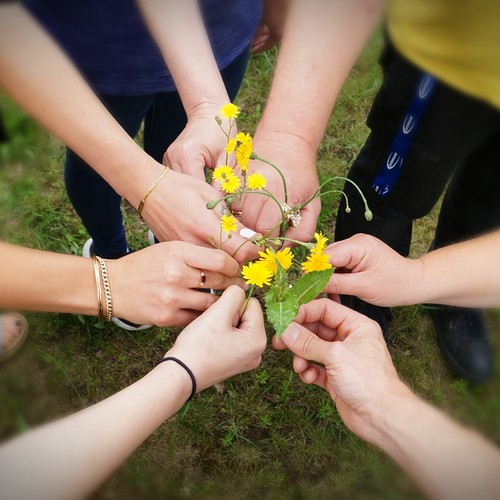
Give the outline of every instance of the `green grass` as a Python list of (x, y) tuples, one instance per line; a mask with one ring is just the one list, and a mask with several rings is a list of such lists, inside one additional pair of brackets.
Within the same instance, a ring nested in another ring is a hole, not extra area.
[[(350, 433), (342, 423), (332, 401), (319, 388), (302, 385), (291, 369), (291, 354), (266, 349), (261, 367), (251, 373), (243, 374), (201, 394), (149, 438), (96, 494), (94, 498), (215, 498), (220, 499), (265, 498), (317, 499), (328, 498), (421, 498), (415, 486), (388, 458)], [(10, 363), (0, 369), (0, 437), (4, 438), (46, 421), (93, 404), (140, 378), (173, 342), (178, 329), (157, 329), (132, 335), (110, 325), (99, 329), (94, 318), (68, 315), (28, 314), (31, 332), (25, 348)], [(0, 96), (0, 103), (13, 141), (0, 147), (0, 238), (29, 247), (78, 254), (87, 236), (65, 193), (62, 170), (64, 147), (32, 122), (4, 96)], [(473, 387), (456, 380), (449, 372), (438, 351), (432, 325), (423, 307), (395, 308), (390, 350), (399, 373), (414, 391), (463, 422), (478, 428), (496, 442), (500, 442), (500, 367), (498, 361), (494, 379), (484, 387)], [(376, 37), (359, 61), (341, 95), (319, 152), (318, 166), (320, 178), (345, 174), (368, 134), (364, 120), (381, 78), (376, 62), (382, 41)], [(252, 133), (264, 106), (276, 52), (254, 57), (237, 102), (242, 108), (241, 125), (247, 131)], [(412, 253), (417, 255), (425, 251), (431, 241), (438, 207), (429, 215), (416, 222)], [(123, 206), (131, 246), (138, 248), (147, 244), (145, 227), (128, 205)], [(338, 199), (325, 199), (318, 227), (332, 236)], [(500, 313), (488, 313), (492, 331), (500, 331)]]

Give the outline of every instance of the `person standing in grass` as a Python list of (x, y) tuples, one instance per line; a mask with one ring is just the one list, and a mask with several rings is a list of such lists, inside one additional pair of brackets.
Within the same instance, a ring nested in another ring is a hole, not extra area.
[[(283, 166), (291, 197), (303, 202), (316, 187), (315, 156), (336, 99), (355, 61), (383, 16), (386, 45), (381, 58), (384, 78), (368, 117), (370, 135), (349, 172), (349, 178), (362, 188), (373, 214), (373, 221), (365, 221), (363, 208), (350, 182), (343, 188), (352, 204), (349, 214), (342, 198), (335, 230), (337, 241), (362, 231), (377, 236), (403, 255), (408, 255), (413, 221), (429, 213), (447, 186), (432, 247), (439, 248), (480, 234), (500, 226), (500, 170), (499, 166), (500, 114), (500, 3), (490, 0), (440, 1), (378, 0), (332, 1), (312, 0), (308, 2), (294, 2), (287, 23), (268, 102), (255, 135), (255, 148), (265, 158)], [(491, 377), (493, 364), (491, 348), (481, 310), (443, 306), (430, 309), (442, 354), (459, 376), (471, 382), (485, 382)], [(264, 200), (248, 200), (244, 203), (242, 222), (262, 233), (274, 226), (279, 217), (275, 208)], [(342, 301), (378, 322), (388, 338), (389, 309), (368, 304), (358, 298), (344, 296)], [(279, 189), (279, 177), (263, 164), (259, 169), (266, 175), (269, 190)]]

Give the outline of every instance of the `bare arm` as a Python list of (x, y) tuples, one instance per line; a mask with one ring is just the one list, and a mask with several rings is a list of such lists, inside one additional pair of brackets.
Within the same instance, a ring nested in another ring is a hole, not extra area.
[(296, 320), (274, 344), (279, 350), (287, 346), (295, 355), (293, 365), (303, 382), (321, 386), (331, 395), (346, 426), (356, 434), (385, 451), (411, 476), (425, 493), (434, 498), (447, 499), (494, 498), (500, 489), (500, 450), (477, 433), (458, 424), (414, 395), (399, 379), (378, 325), (365, 317), (328, 299), (314, 300), (302, 307)]
[[(383, 0), (291, 0), (278, 61), (268, 101), (255, 134), (254, 149), (258, 154), (282, 168), (289, 185), (289, 205), (306, 202), (316, 191), (319, 186), (316, 171), (316, 154), (336, 99), (353, 65), (379, 21), (384, 4)], [(243, 205), (243, 223), (264, 233), (274, 226), (280, 214), (268, 200), (248, 199)], [(315, 200), (302, 211), (303, 220), (299, 226), (289, 229), (288, 236), (300, 240), (309, 240), (314, 232), (320, 209), (319, 200)], [(263, 164), (258, 167), (268, 179), (268, 189), (283, 200), (283, 191), (280, 180), (275, 172)]]
[[(138, 382), (105, 400), (70, 416), (19, 436), (0, 447), (0, 480), (3, 497), (10, 498), (68, 499), (86, 497), (127, 458), (151, 433), (185, 403), (192, 389), (191, 381), (185, 369), (170, 360), (159, 365)], [(256, 368), (260, 363), (266, 340), (262, 312), (257, 301), (252, 299), (245, 313), (241, 313), (246, 296), (239, 287), (230, 287), (211, 309), (187, 327), (178, 337), (175, 344), (165, 355), (179, 358), (193, 371), (199, 391), (236, 374)]]
[(376, 238), (366, 235), (356, 235), (346, 240), (334, 243), (328, 247), (327, 252), (331, 255), (330, 262), (335, 266), (346, 272), (335, 273), (326, 288), (329, 293), (355, 295), (368, 302), (383, 306), (391, 306), (430, 303), (470, 307), (497, 307), (500, 303), (500, 268), (497, 257), (500, 246), (500, 229), (489, 234), (427, 253), (417, 259), (406, 259)]
[[(138, 207), (141, 198), (160, 173), (163, 167), (143, 151), (126, 133), (106, 110), (68, 59), (55, 43), (26, 11), (20, 4), (0, 6), (0, 85), (33, 116), (54, 133), (87, 162), (121, 195), (127, 199), (134, 207)], [(181, 240), (210, 247), (209, 235), (218, 235), (220, 216), (217, 210), (207, 211), (206, 202), (219, 198), (219, 193), (205, 182), (171, 170), (150, 195), (143, 211), (144, 218), (159, 240)], [(257, 255), (257, 248), (252, 245), (245, 245), (238, 251), (237, 258), (243, 261)], [(237, 232), (224, 249), (229, 253), (234, 252), (245, 240)]]

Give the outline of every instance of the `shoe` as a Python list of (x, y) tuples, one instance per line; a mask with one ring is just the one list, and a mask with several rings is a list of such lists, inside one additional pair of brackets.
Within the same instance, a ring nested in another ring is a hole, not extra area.
[[(89, 238), (84, 244), (82, 251), (82, 256), (88, 258), (96, 254), (95, 248), (93, 243), (93, 239)], [(106, 255), (99, 255), (100, 257), (108, 259), (117, 259), (122, 257), (134, 251), (127, 247), (127, 252), (123, 253), (114, 254)]]
[(438, 344), (445, 359), (454, 371), (462, 378), (473, 383), (485, 383), (493, 374), (493, 355), (483, 314), (481, 310), (437, 305), (428, 305), (427, 308), (435, 326)]
[(28, 324), (24, 316), (17, 313), (6, 313), (0, 314), (0, 364), (11, 358), (23, 345), (28, 335)]
[[(112, 322), (118, 326), (128, 331), (139, 331), (149, 329), (153, 325), (147, 324), (142, 325), (133, 323), (121, 318), (117, 318), (113, 317)], [(85, 243), (82, 250), (82, 256), (88, 258), (96, 254), (94, 247), (92, 238), (89, 238)], [(104, 257), (110, 259), (123, 257), (123, 256), (133, 252), (129, 247), (126, 254), (123, 254), (117, 257)]]
[(390, 343), (389, 328), (389, 323), (393, 320), (392, 314), (389, 308), (372, 305), (356, 297), (343, 295), (341, 299), (342, 304), (370, 318), (378, 323), (382, 331), (386, 343)]
[(152, 232), (150, 228), (148, 231), (148, 240), (150, 245), (154, 245), (157, 243), (159, 243), (159, 241), (155, 236), (153, 232)]

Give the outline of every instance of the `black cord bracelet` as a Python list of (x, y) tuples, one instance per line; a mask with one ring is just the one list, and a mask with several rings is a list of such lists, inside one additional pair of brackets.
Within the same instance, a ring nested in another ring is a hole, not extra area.
[(165, 361), (169, 361), (170, 360), (175, 362), (185, 369), (189, 376), (191, 380), (192, 384), (192, 390), (190, 395), (187, 401), (189, 401), (196, 395), (197, 385), (195, 377), (193, 373), (189, 367), (183, 362), (179, 359), (174, 357), (164, 357), (156, 362), (155, 366), (157, 366), (161, 363)]

